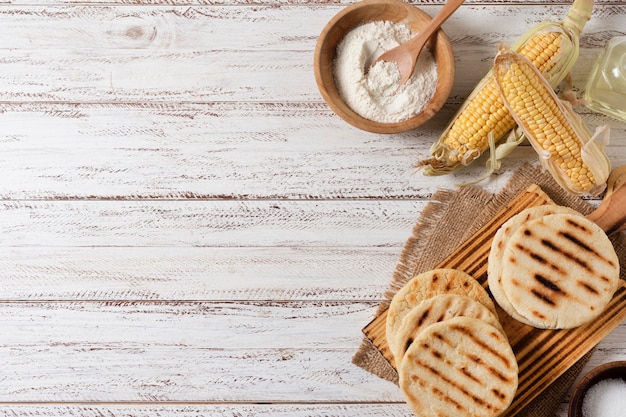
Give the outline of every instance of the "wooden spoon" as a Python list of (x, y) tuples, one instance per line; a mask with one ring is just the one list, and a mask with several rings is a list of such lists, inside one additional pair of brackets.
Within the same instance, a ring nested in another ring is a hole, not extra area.
[(612, 171), (607, 181), (607, 191), (601, 205), (586, 217), (598, 224), (609, 236), (626, 229), (626, 166), (622, 166)]
[(430, 38), (448, 18), (452, 13), (458, 9), (465, 0), (448, 0), (439, 12), (419, 34), (407, 42), (384, 53), (373, 62), (372, 66), (380, 61), (391, 62), (395, 62), (399, 69), (401, 78), (398, 89), (405, 84), (412, 74), (415, 68), (418, 57), (425, 44)]

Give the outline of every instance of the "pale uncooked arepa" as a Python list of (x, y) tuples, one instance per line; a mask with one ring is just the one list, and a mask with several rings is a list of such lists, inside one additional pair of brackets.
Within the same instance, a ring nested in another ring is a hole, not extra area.
[(395, 343), (397, 339), (396, 334), (401, 325), (404, 318), (411, 310), (424, 300), (440, 294), (454, 293), (468, 296), (475, 299), (484, 305), (497, 315), (495, 306), (487, 291), (482, 287), (478, 281), (468, 274), (460, 270), (454, 269), (441, 268), (431, 270), (418, 274), (406, 283), (393, 297), (387, 312), (386, 325), (386, 337), (387, 343), (392, 353), (398, 349)]
[(510, 218), (499, 228), (494, 236), (488, 258), (488, 283), (489, 289), (494, 299), (503, 310), (513, 318), (519, 321), (523, 321), (524, 317), (517, 313), (509, 301), (502, 287), (502, 279), (501, 275), (502, 265), (502, 259), (504, 252), (505, 245), (513, 232), (526, 222), (549, 214), (564, 213), (583, 215), (569, 207), (551, 204), (527, 208)]
[(400, 363), (406, 351), (421, 331), (430, 325), (436, 323), (460, 316), (477, 318), (482, 320), (504, 332), (498, 318), (491, 310), (481, 303), (472, 298), (465, 295), (457, 294), (441, 294), (424, 300), (411, 310), (404, 318), (401, 325), (396, 334), (397, 339), (394, 344), (397, 350), (393, 352), (396, 364)]
[(605, 232), (591, 220), (579, 215), (562, 213), (547, 215), (528, 221), (512, 233), (506, 244), (502, 260), (502, 288), (513, 308), (523, 319), (526, 324), (545, 329), (560, 329), (576, 327), (598, 317), (610, 301), (619, 285), (619, 260), (612, 244)]
[(407, 351), (399, 369), (399, 385), (410, 407), (417, 416), (493, 417), (499, 415), (508, 408), (514, 398), (518, 385), (518, 367), (516, 359), (508, 340), (500, 330), (479, 319), (467, 317), (457, 317), (452, 319), (433, 324), (421, 331)]

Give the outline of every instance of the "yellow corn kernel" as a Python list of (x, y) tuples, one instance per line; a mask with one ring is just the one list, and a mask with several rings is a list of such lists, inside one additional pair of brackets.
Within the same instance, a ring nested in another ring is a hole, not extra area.
[[(509, 51), (498, 54), (494, 66), (494, 75), (497, 87), (510, 113), (529, 141), (542, 157), (551, 161), (552, 175), (566, 188), (575, 193), (587, 193), (597, 185), (602, 186), (610, 169), (608, 159), (593, 141), (577, 130), (568, 117), (568, 113), (554, 93), (551, 87), (529, 60), (514, 52)], [(594, 150), (590, 159), (584, 160), (582, 149), (585, 144)], [(594, 172), (600, 177), (596, 179)]]
[[(489, 146), (488, 138), (489, 132), (493, 132), (496, 142), (515, 126), (515, 122), (506, 109), (498, 92), (494, 81), (491, 76), (484, 85), (471, 98), (455, 118), (438, 143), (439, 151), (434, 148), (430, 150), (436, 158), (438, 154), (446, 159), (443, 164), (460, 164), (467, 165), (482, 154)], [(541, 32), (532, 37), (520, 50), (520, 54), (527, 57), (542, 71), (549, 71), (556, 63), (560, 55), (560, 48), (564, 35), (559, 32)], [(470, 154), (461, 151), (466, 149), (471, 150)], [(441, 152), (441, 148), (446, 150)]]
[[(489, 173), (493, 171), (498, 161), (525, 139), (516, 131), (506, 134), (515, 127), (515, 123), (505, 108), (494, 84), (491, 70), (477, 85), (449, 123), (440, 137), (429, 149), (432, 157), (418, 162), (416, 166), (422, 168), (424, 175), (441, 175), (449, 173), (464, 165), (468, 165), (488, 149), (494, 150), (487, 165)], [(575, 0), (562, 22), (545, 21), (530, 29), (511, 46), (511, 50), (518, 52), (533, 62), (554, 88), (561, 83), (570, 72), (577, 59), (579, 51), (579, 36), (591, 15), (594, 0)], [(458, 151), (466, 148), (470, 151), (464, 153)], [(478, 128), (473, 128), (474, 123), (478, 123)]]

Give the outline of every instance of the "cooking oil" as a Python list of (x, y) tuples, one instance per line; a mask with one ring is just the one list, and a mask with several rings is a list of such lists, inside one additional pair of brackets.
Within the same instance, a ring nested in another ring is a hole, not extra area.
[(584, 95), (588, 107), (593, 110), (616, 118), (626, 122), (626, 36), (613, 37), (607, 44), (605, 48), (594, 64), (586, 88)]

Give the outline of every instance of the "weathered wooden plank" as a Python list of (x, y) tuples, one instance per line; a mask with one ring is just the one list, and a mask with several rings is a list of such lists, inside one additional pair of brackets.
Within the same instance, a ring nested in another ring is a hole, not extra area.
[[(0, 65), (0, 82), (4, 87), (0, 92), (0, 100), (10, 102), (160, 102), (165, 101), (188, 102), (241, 101), (268, 102), (318, 102), (322, 100), (313, 76), (311, 50), (295, 51), (269, 50), (204, 50), (172, 52), (157, 50), (110, 50), (80, 51), (48, 49), (36, 50), (5, 50)], [(456, 78), (450, 99), (457, 102), (468, 94), (490, 67), (495, 53), (495, 48), (458, 50), (457, 56), (463, 63), (457, 69), (466, 76)], [(594, 50), (579, 57), (577, 70), (573, 72), (575, 85), (583, 87), (587, 72), (600, 50)]]
[[(226, 101), (321, 102), (321, 97), (313, 77), (311, 50), (297, 51), (267, 50), (205, 50), (185, 51), (115, 50), (75, 51), (64, 49), (20, 50), (5, 50), (0, 65), (0, 81), (4, 87), (0, 93), (0, 100), (14, 102), (48, 101), (73, 102), (148, 102), (171, 101), (202, 102)], [(458, 69), (465, 76), (456, 78), (451, 94), (451, 101), (466, 96), (491, 66), (495, 51), (493, 47), (456, 49), (457, 58), (462, 61)], [(575, 84), (583, 87), (587, 72), (599, 50), (592, 50), (588, 53), (581, 55), (577, 65), (584, 70), (573, 72)]]
[[(413, 196), (428, 194), (442, 180), (430, 179), (426, 182), (410, 169), (420, 153), (426, 153), (436, 131), (431, 129), (391, 136), (368, 134), (348, 127), (322, 105), (290, 104), (283, 105), (218, 103), (214, 105), (122, 105), (110, 107), (98, 105), (56, 105), (3, 106), (4, 129), (1, 134), (6, 147), (0, 158), (7, 178), (18, 175), (21, 179), (17, 195), (8, 190), (5, 196), (27, 198), (42, 191), (28, 188), (48, 182), (62, 194), (71, 189), (77, 197), (88, 195), (148, 195), (152, 197), (235, 197), (247, 194), (251, 197), (283, 197), (330, 196), (359, 197), (404, 195)], [(5, 186), (16, 187), (16, 182), (8, 181)]]
[(398, 401), (400, 397), (395, 386), (383, 382), (351, 364), (350, 359), (360, 340), (358, 324), (372, 314), (377, 303), (315, 302), (204, 303), (200, 302), (137, 302), (25, 303), (2, 303), (0, 329), (5, 336), (0, 343), (0, 359), (3, 364), (3, 376), (0, 380), (0, 402), (61, 401), (150, 401), (252, 402), (357, 401)]
[[(205, 403), (240, 402), (289, 403), (316, 402), (399, 402), (403, 399), (396, 387), (352, 365), (350, 359), (360, 340), (358, 326), (376, 307), (376, 303), (310, 302), (277, 303), (273, 302), (245, 303), (156, 302), (23, 302), (2, 303), (0, 354), (4, 377), (0, 379), (0, 403), (31, 402), (196, 402)], [(623, 342), (624, 325), (605, 339), (607, 346)], [(612, 350), (611, 358), (624, 357), (626, 351)]]
[(311, 301), (333, 300), (378, 302), (387, 288), (401, 249), (397, 247), (301, 247), (297, 248), (263, 247), (242, 248), (110, 247), (87, 248), (9, 247), (0, 251), (0, 269), (2, 273), (0, 300), (8, 301), (67, 300), (115, 300), (119, 301), (154, 300), (261, 301), (265, 300), (286, 301), (306, 300)]
[[(452, 109), (419, 130), (400, 135), (385, 136), (358, 131), (331, 114), (325, 105), (256, 103), (252, 104), (228, 103), (176, 105), (172, 104), (140, 105), (80, 105), (43, 103), (23, 105), (0, 104), (2, 152), (0, 156), (0, 199), (74, 198), (143, 199), (198, 198), (420, 198), (427, 197), (436, 189), (452, 182), (460, 183), (479, 178), (484, 171), (482, 163), (451, 177), (425, 177), (411, 167), (419, 158), (428, 156), (428, 149), (451, 113)], [(524, 160), (536, 160), (531, 149), (518, 151), (503, 167), (510, 170)]]
[[(269, 300), (228, 302), (206, 301), (133, 300), (83, 301), (2, 301), (2, 346), (9, 346), (52, 343), (69, 347), (91, 345), (132, 351), (164, 347), (188, 347), (194, 350), (262, 349), (356, 349), (361, 339), (360, 324), (371, 318), (377, 307), (377, 302), (357, 301), (273, 301)], [(335, 325), (328, 326), (328, 319)]]
[[(136, 7), (129, 13), (126, 7), (91, 8), (83, 15), (66, 8), (10, 7), (0, 14), (0, 39), (5, 39), (3, 57), (0, 63), (1, 101), (103, 101), (107, 102), (152, 101), (321, 101), (312, 74), (312, 53), (317, 37), (325, 24), (342, 6), (305, 7), (291, 6), (258, 10), (250, 7), (142, 8)], [(499, 44), (512, 42), (531, 26), (546, 18), (560, 20), (567, 10), (567, 5), (548, 7), (511, 7), (475, 6), (462, 7), (447, 23), (462, 77), (457, 78), (451, 97), (464, 96), (488, 69)], [(598, 11), (599, 18), (590, 21), (582, 39), (583, 49), (579, 67), (587, 68), (607, 39), (621, 32), (620, 20), (624, 7), (602, 6)], [(293, 13), (304, 14), (298, 25), (290, 17)], [(262, 12), (269, 23), (261, 25), (256, 17)], [(250, 36), (229, 36), (235, 29)], [(217, 24), (225, 30), (212, 30)]]
[(85, 247), (104, 246), (127, 247), (259, 247), (327, 246), (366, 247), (402, 246), (426, 202), (413, 200), (387, 201), (375, 200), (281, 201), (249, 200), (233, 201), (205, 200), (183, 201), (94, 201), (0, 201), (0, 246), (7, 247)]
[[(109, 3), (95, 7), (91, 4), (66, 6), (58, 5), (13, 5), (0, 8), (0, 49), (16, 49), (27, 50), (48, 48), (61, 49), (95, 49), (208, 50), (256, 49), (261, 50), (309, 50), (328, 21), (346, 5), (334, 4), (308, 4), (251, 6), (250, 4), (240, 5), (183, 6), (167, 5), (148, 7), (138, 5), (116, 6)], [(501, 42), (509, 42), (521, 34), (526, 28), (542, 20), (559, 21), (567, 11), (569, 4), (549, 5), (542, 1), (538, 6), (517, 5), (512, 2), (487, 5), (475, 5), (468, 1), (443, 25), (446, 32), (456, 46), (462, 49), (468, 47), (481, 47), (494, 48)], [(583, 36), (583, 46), (601, 48), (606, 41), (597, 32), (608, 34), (610, 28), (619, 28), (621, 15), (626, 11), (623, 6), (602, 5), (597, 1), (594, 12)], [(433, 16), (441, 6), (421, 3), (417, 6)], [(246, 36), (231, 36), (243, 30)], [(221, 30), (213, 30), (218, 24)]]
[[(53, 104), (49, 103), (0, 104), (0, 145), (0, 199), (178, 199), (226, 199), (428, 198), (435, 190), (478, 179), (484, 174), (484, 161), (449, 176), (427, 178), (412, 168), (416, 161), (429, 156), (429, 148), (452, 115), (455, 107), (449, 106), (428, 124), (414, 131), (398, 135), (375, 135), (352, 128), (331, 113), (324, 104), (287, 103), (135, 104)], [(615, 166), (626, 164), (626, 127), (614, 121), (587, 113), (585, 119), (593, 126), (609, 122), (612, 127), (612, 139), (607, 152)], [(537, 161), (537, 155), (527, 146), (522, 146), (503, 162), (502, 172), (508, 173), (525, 161)], [(479, 185), (495, 192), (507, 180), (506, 174)]]
[[(329, 5), (329, 2), (322, 0), (282, 0), (278, 1), (256, 0), (117, 0), (113, 1), (99, 0), (89, 0), (88, 3), (94, 5), (144, 5), (153, 6), (164, 5), (197, 6), (245, 5), (254, 7), (272, 5), (276, 7), (288, 5), (311, 6)], [(466, 5), (486, 5), (491, 6), (510, 5), (514, 6), (519, 4), (532, 6), (533, 5), (550, 5), (553, 3), (557, 5), (563, 4), (563, 0), (531, 0), (527, 1), (519, 0), (467, 0)], [(7, 5), (39, 5), (46, 2), (39, 0), (2, 0), (0, 4)], [(408, 2), (418, 5), (419, 7), (428, 6), (441, 6), (446, 0), (412, 0)], [(623, 0), (595, 0), (596, 5), (624, 5)], [(58, 0), (53, 4), (81, 4), (86, 3), (73, 0)], [(346, 6), (352, 3), (350, 0), (335, 0), (331, 4)]]
[(226, 417), (240, 416), (277, 417), (378, 417), (382, 415), (389, 417), (413, 417), (414, 415), (404, 403), (385, 402), (370, 403), (366, 402), (358, 403), (303, 404), (187, 404), (183, 403), (175, 404), (69, 404), (50, 405), (46, 404), (18, 404), (0, 405), (0, 416), (13, 417), (17, 415), (27, 417), (35, 416), (40, 417), (100, 417), (104, 415), (111, 417), (195, 417), (203, 416)]
[(93, 344), (65, 346), (55, 342), (46, 345), (16, 346), (2, 346), (13, 356), (2, 355), (4, 380), (0, 381), (2, 402), (28, 403), (33, 402), (77, 403), (90, 402), (148, 402), (152, 403), (183, 402), (218, 403), (335, 402), (401, 401), (401, 395), (394, 384), (384, 382), (349, 363), (352, 350), (322, 349), (291, 350), (286, 348), (274, 349), (212, 349), (154, 344), (146, 345), (115, 346)]

